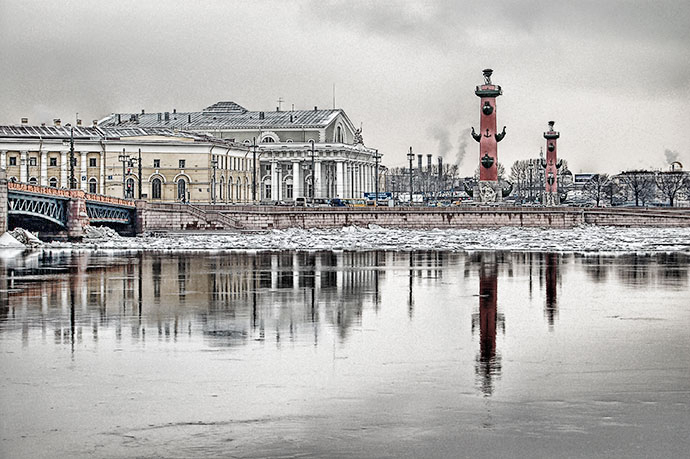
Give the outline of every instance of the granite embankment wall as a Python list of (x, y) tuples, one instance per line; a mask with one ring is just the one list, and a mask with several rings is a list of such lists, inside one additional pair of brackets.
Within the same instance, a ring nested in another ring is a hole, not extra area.
[(264, 230), (293, 228), (333, 228), (353, 225), (360, 226), (374, 224), (384, 227), (407, 228), (493, 228), (507, 226), (555, 228), (569, 228), (583, 224), (632, 227), (641, 226), (657, 226), (661, 227), (690, 226), (690, 209), (633, 209), (533, 208), (504, 207), (406, 208), (300, 208), (264, 206), (240, 206), (194, 205), (139, 202), (138, 207), (138, 218), (137, 231), (228, 230)]

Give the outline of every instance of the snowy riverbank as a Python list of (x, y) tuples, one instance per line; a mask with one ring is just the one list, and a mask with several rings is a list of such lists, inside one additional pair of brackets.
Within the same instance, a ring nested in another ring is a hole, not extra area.
[(473, 251), (482, 250), (577, 252), (690, 252), (690, 228), (627, 228), (592, 226), (583, 226), (571, 229), (506, 228), (478, 230), (412, 230), (386, 229), (371, 224), (369, 228), (347, 227), (340, 229), (299, 229), (277, 230), (261, 233), (214, 234), (183, 234), (160, 236), (121, 237), (108, 230), (90, 232), (83, 242), (77, 243), (54, 242), (45, 244), (45, 248), (127, 250), (236, 250), (240, 251), (271, 250), (392, 250), (396, 251), (427, 250)]

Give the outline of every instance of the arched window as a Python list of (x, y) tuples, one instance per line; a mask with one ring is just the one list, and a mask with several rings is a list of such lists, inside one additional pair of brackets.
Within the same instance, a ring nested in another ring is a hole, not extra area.
[(266, 137), (260, 142), (265, 143), (275, 143), (275, 139), (274, 139), (271, 137)]
[(231, 176), (228, 181), (228, 196), (230, 201), (233, 201), (234, 193), (233, 195), (234, 189), (233, 179)]
[(18, 182), (17, 178), (13, 176), (14, 177), (10, 177), (9, 180), (10, 182), (14, 183)]
[(134, 179), (130, 177), (126, 181), (126, 185), (125, 196), (129, 198), (133, 198), (134, 194), (134, 189), (135, 183)]
[(151, 185), (151, 189), (152, 199), (161, 199), (161, 195), (162, 183), (160, 179), (155, 177), (152, 181)]
[(96, 178), (92, 177), (89, 181), (89, 193), (96, 194), (97, 192), (97, 182)]
[(225, 182), (224, 177), (221, 176), (221, 179), (219, 185), (219, 197), (220, 201), (223, 201), (224, 199), (224, 184)]
[(343, 143), (342, 129), (341, 126), (337, 126), (336, 133), (336, 142), (339, 143)]
[(244, 145), (250, 145), (250, 141), (248, 139), (243, 141)]
[(38, 182), (36, 178), (37, 177), (31, 177), (29, 180), (29, 184), (36, 185)]
[(49, 181), (49, 186), (55, 188), (57, 188), (58, 184), (58, 179), (55, 177), (51, 177)]
[(180, 178), (177, 183), (177, 198), (179, 201), (186, 202), (186, 182), (184, 179)]

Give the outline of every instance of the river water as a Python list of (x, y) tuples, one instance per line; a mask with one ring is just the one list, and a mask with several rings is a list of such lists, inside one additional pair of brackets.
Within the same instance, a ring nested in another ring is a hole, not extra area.
[(47, 250), (0, 261), (0, 457), (687, 457), (690, 416), (690, 255), (680, 253), (641, 255), (593, 255), (499, 252), (269, 252), (247, 253), (199, 252), (100, 252)]

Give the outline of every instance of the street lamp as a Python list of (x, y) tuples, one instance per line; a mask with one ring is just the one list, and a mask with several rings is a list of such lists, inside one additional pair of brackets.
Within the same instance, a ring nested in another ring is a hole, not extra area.
[(218, 161), (214, 156), (212, 160), (211, 159), (212, 172), (213, 170), (212, 180), (211, 199), (214, 204), (216, 203), (216, 171), (218, 163)]
[[(136, 164), (140, 164), (140, 157), (138, 158), (130, 158), (128, 161), (128, 167), (130, 168), (127, 172), (128, 175), (131, 175), (131, 168), (133, 168)], [(128, 186), (128, 191), (130, 195), (129, 197), (133, 199), (134, 199), (134, 189), (133, 185), (131, 191)], [(139, 170), (139, 177), (141, 173)], [(139, 192), (141, 191), (139, 186)], [(141, 184), (139, 181), (139, 185)], [(140, 198), (140, 193), (139, 196)]]
[(256, 155), (256, 151), (257, 147), (256, 143), (256, 139), (257, 138), (253, 137), (253, 142), (252, 146), (253, 150), (253, 160), (252, 165), (253, 163), (252, 185), (252, 195), (253, 203), (256, 204), (256, 159), (257, 161)]
[(139, 147), (138, 152), (138, 174), (139, 178), (138, 187), (138, 193), (139, 199), (142, 199), (142, 165), (141, 150)]
[[(75, 160), (74, 153), (74, 129), (72, 126), (70, 129), (70, 184), (69, 189), (75, 189), (76, 187), (74, 173)], [(27, 169), (28, 171), (28, 166)]]
[(309, 141), (311, 145), (311, 153), (312, 171), (312, 175), (311, 200), (313, 204), (315, 194), (316, 179), (315, 172), (315, 150), (314, 141), (315, 140), (311, 139)]
[(122, 162), (123, 168), (122, 178), (123, 198), (126, 198), (125, 175), (126, 175), (125, 170), (126, 165), (130, 158), (130, 156), (125, 154), (125, 149), (123, 148), (122, 154), (118, 156), (118, 161)]
[(381, 156), (378, 152), (378, 148), (377, 150), (376, 148), (374, 156), (375, 160), (375, 197), (374, 206), (376, 207), (378, 206), (379, 186), (379, 162), (382, 155)]
[(409, 153), (407, 155), (409, 162), (410, 185), (410, 196), (409, 205), (412, 206), (413, 192), (413, 172), (412, 167), (414, 156), (413, 151), (412, 153), (412, 148), (410, 145), (409, 149)]

